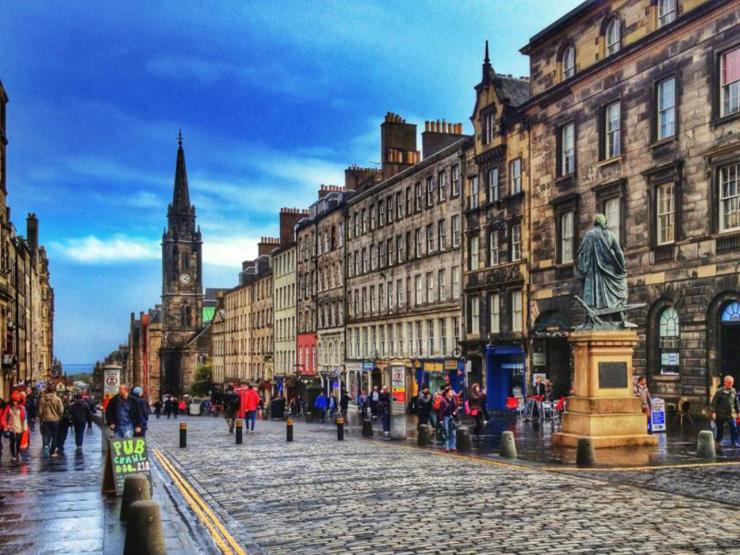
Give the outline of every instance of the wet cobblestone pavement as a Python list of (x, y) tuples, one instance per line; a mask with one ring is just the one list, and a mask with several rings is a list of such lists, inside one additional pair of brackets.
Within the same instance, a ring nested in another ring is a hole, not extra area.
[(221, 418), (188, 417), (188, 448), (178, 449), (177, 421), (156, 421), (149, 433), (225, 520), (235, 523), (232, 531), (251, 553), (388, 553), (618, 554), (693, 554), (740, 553), (740, 523), (736, 507), (740, 500), (721, 495), (723, 489), (737, 488), (740, 466), (698, 467), (640, 472), (601, 470), (597, 474), (574, 470), (552, 472), (532, 463), (503, 464), (488, 457), (478, 459), (412, 447), (407, 444), (363, 439), (351, 432), (345, 442), (337, 442), (333, 426), (295, 422), (295, 443), (285, 443), (285, 423), (258, 421), (256, 434), (245, 433), (244, 444), (237, 446)]
[[(0, 463), (0, 494), (7, 496), (0, 504), (0, 554), (66, 554), (87, 553), (119, 555), (123, 552), (125, 529), (119, 522), (120, 498), (105, 497), (100, 493), (102, 469), (100, 429), (96, 426), (86, 433), (83, 450), (76, 453), (73, 437), (67, 437), (66, 454), (58, 458), (43, 459), (40, 455), (41, 440), (37, 424), (36, 432), (31, 434), (31, 447), (24, 452), (20, 463), (11, 462), (6, 439)], [(163, 479), (155, 467), (153, 471), (154, 498), (160, 505), (168, 553), (191, 553), (202, 552), (167, 495), (159, 485)]]

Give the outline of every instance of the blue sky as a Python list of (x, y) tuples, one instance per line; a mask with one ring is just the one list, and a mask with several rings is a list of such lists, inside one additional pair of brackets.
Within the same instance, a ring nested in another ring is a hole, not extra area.
[(533, 34), (578, 4), (578, 0), (457, 1), (218, 2), (82, 1), (59, 3), (31, 1), (5, 3), (0, 21), (0, 76), (8, 93), (8, 186), (13, 218), (20, 234), (25, 234), (25, 213), (35, 211), (41, 220), (41, 239), (49, 251), (56, 298), (56, 354), (66, 363), (94, 362), (126, 339), (129, 313), (146, 309), (158, 302), (161, 288), (160, 238), (173, 185), (177, 131), (183, 128), (191, 194), (204, 235), (205, 285), (234, 286), (240, 262), (255, 255), (257, 237), (277, 234), (277, 212), (281, 206), (308, 206), (321, 183), (343, 184), (343, 169), (350, 164), (369, 165), (379, 160), (379, 124), (388, 110), (422, 125), (425, 118), (461, 122), (469, 132), (474, 86), (479, 81), (484, 39), (490, 39), (493, 67), (501, 73), (528, 74), (528, 59), (517, 52)]

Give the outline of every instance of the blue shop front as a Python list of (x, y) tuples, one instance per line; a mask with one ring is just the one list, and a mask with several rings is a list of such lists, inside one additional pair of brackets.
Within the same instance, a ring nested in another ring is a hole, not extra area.
[(488, 344), (485, 348), (486, 382), (487, 406), (488, 410), (506, 410), (506, 404), (507, 398), (513, 396), (526, 396), (525, 361), (525, 353), (522, 345), (514, 344)]
[(465, 368), (464, 359), (458, 358), (430, 358), (428, 359), (415, 359), (413, 363), (418, 391), (427, 386), (433, 394), (449, 384), (458, 394), (465, 386)]

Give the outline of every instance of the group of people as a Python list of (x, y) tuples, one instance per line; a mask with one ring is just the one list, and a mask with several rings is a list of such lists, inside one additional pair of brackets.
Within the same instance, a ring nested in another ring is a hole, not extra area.
[(246, 431), (254, 432), (255, 428), (257, 412), (262, 402), (260, 395), (252, 385), (248, 384), (243, 396), (243, 398), (235, 392), (233, 386), (228, 386), (224, 399), (223, 407), (224, 413), (230, 433), (233, 433), (236, 420), (239, 416), (240, 412), (243, 410), (246, 426)]
[[(186, 414), (186, 404), (184, 399), (179, 400), (174, 397), (169, 396), (165, 398), (164, 402), (158, 399), (152, 405), (154, 414), (158, 420), (164, 414), (169, 419), (173, 417), (177, 418), (179, 414)], [(147, 414), (151, 411), (147, 405), (147, 407)]]
[(119, 393), (110, 399), (105, 410), (105, 423), (113, 432), (115, 438), (145, 437), (147, 431), (150, 408), (148, 401), (142, 395), (143, 391), (141, 387), (137, 386), (129, 393), (129, 387), (122, 383), (119, 387)]
[(322, 389), (314, 401), (314, 407), (318, 412), (322, 421), (326, 421), (327, 417), (332, 421), (339, 411), (342, 416), (346, 419), (350, 398), (346, 390), (342, 390), (339, 398), (334, 392), (327, 396)]

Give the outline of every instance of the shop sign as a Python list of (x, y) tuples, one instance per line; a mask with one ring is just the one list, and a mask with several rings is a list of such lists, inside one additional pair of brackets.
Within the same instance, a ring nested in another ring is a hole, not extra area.
[(391, 381), (393, 401), (399, 403), (405, 404), (406, 400), (405, 379), (405, 373), (406, 371), (404, 366), (393, 366), (391, 370)]
[(665, 404), (665, 400), (658, 398), (653, 398), (651, 401), (651, 430), (654, 432), (666, 432)]
[(362, 364), (362, 369), (365, 371), (372, 371), (375, 367), (375, 362), (372, 360), (364, 360)]
[(423, 370), (427, 372), (445, 372), (445, 364), (441, 361), (423, 361)]
[(458, 366), (458, 362), (457, 359), (446, 359), (444, 363), (444, 369), (447, 370), (456, 370)]
[(359, 372), (363, 371), (363, 363), (357, 362), (345, 362), (345, 367), (348, 372)]
[(680, 357), (679, 352), (662, 352), (661, 355), (661, 364), (664, 366), (679, 366), (679, 361)]
[(545, 366), (546, 364), (546, 354), (543, 352), (534, 352), (532, 356), (532, 361), (534, 366)]

